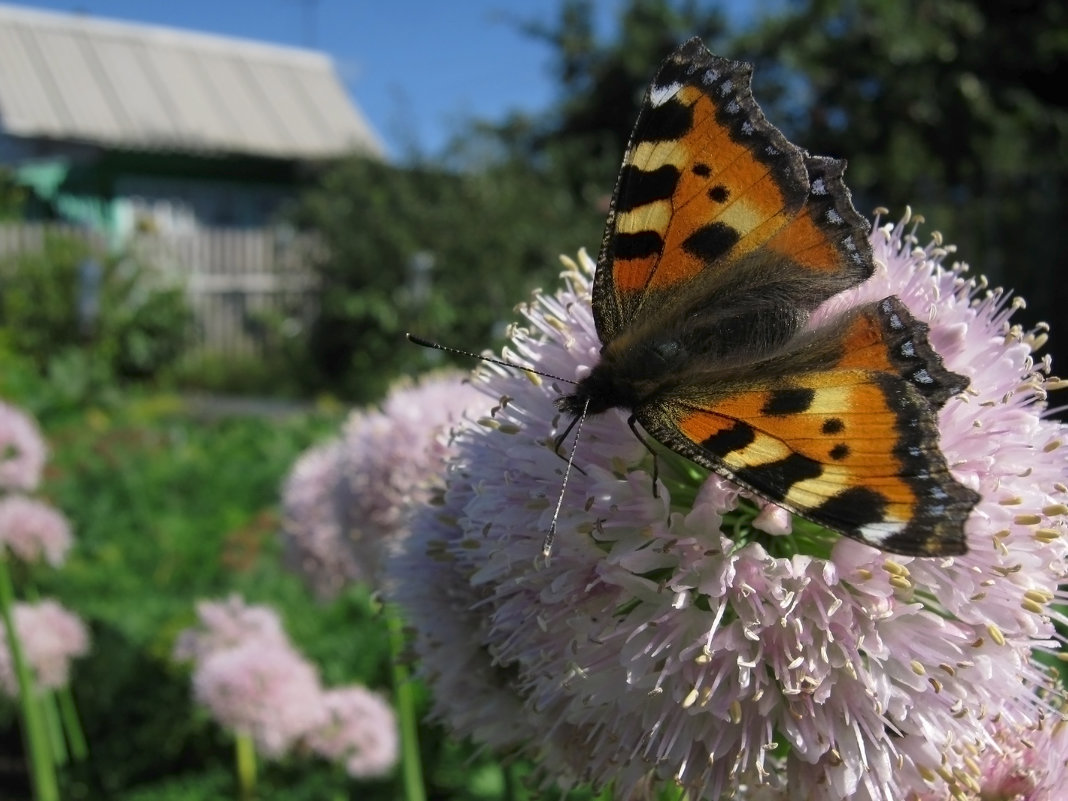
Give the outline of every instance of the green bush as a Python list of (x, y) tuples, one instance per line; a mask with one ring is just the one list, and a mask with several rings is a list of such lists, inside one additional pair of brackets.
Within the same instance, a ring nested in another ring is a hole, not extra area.
[(41, 374), (72, 372), (93, 383), (110, 378), (151, 378), (176, 358), (186, 343), (192, 318), (183, 288), (163, 279), (155, 269), (125, 254), (105, 258), (78, 236), (48, 235), (40, 250), (28, 250), (0, 259), (0, 325), (8, 348), (30, 359)]
[(311, 390), (328, 390), (351, 400), (376, 400), (395, 377), (432, 366), (443, 356), (406, 343), (406, 330), (476, 351), (494, 345), (505, 324), (516, 318), (513, 308), (537, 286), (553, 286), (560, 271), (559, 254), (598, 244), (604, 217), (594, 204), (577, 201), (555, 177), (528, 165), (503, 160), (461, 173), (423, 165), (400, 168), (356, 157), (333, 167), (302, 199), (294, 217), (298, 224), (319, 234), (325, 246), (316, 267), (322, 290), (320, 311), (307, 338), (306, 368)]

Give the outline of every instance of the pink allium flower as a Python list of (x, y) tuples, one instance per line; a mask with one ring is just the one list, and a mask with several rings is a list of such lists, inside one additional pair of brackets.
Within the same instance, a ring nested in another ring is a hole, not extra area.
[[(24, 655), (34, 674), (36, 685), (39, 689), (57, 689), (68, 685), (72, 660), (89, 652), (89, 636), (87, 628), (80, 618), (52, 599), (35, 603), (16, 603), (13, 610), (15, 626)], [(4, 626), (0, 622), (0, 686), (9, 697), (17, 697), (18, 684)]]
[(29, 491), (35, 490), (40, 480), (47, 453), (46, 445), (34, 420), (16, 407), (0, 401), (0, 489), (9, 489)]
[(367, 578), (366, 566), (357, 560), (353, 551), (344, 544), (339, 510), (336, 503), (341, 442), (335, 439), (305, 451), (294, 464), (282, 487), (283, 537), (286, 564), (303, 576), (310, 587), (322, 598), (333, 598), (346, 584)]
[(325, 723), (327, 711), (322, 701), (322, 693), (317, 670), (286, 643), (252, 639), (244, 643), (207, 654), (198, 663), (193, 675), (194, 697), (205, 706), (220, 725), (233, 731), (251, 736), (258, 750), (268, 757), (279, 757), (310, 732)]
[(392, 708), (379, 694), (360, 686), (348, 686), (327, 691), (322, 698), (329, 715), (328, 723), (310, 733), (306, 741), (310, 749), (328, 760), (343, 763), (348, 774), (356, 779), (381, 776), (390, 772), (398, 760), (399, 738), (396, 719)]
[(198, 625), (185, 630), (179, 634), (175, 648), (175, 659), (182, 661), (202, 661), (211, 655), (223, 650), (239, 647), (251, 642), (271, 646), (288, 646), (289, 642), (278, 614), (269, 607), (261, 605), (249, 605), (236, 594), (224, 601), (202, 601), (197, 604)]
[(960, 775), (953, 777), (950, 787), (938, 792), (910, 793), (905, 801), (1062, 801), (1068, 787), (1068, 725), (1063, 710), (1053, 712), (1051, 717), (1026, 726), (1013, 726), (997, 723), (990, 727), (993, 733), (992, 743), (965, 761), (966, 770)]
[(21, 495), (10, 495), (0, 499), (0, 547), (5, 547), (16, 557), (29, 563), (44, 559), (54, 567), (60, 566), (65, 560), (72, 543), (70, 526), (65, 516), (49, 504)]
[(283, 487), (284, 533), (289, 561), (303, 573), (322, 596), (330, 597), (349, 581), (376, 580), (385, 549), (406, 530), (411, 508), (427, 499), (432, 481), (441, 475), (448, 450), (448, 430), (472, 403), (481, 404), (486, 399), (456, 372), (427, 376), (415, 383), (403, 383), (391, 390), (381, 409), (357, 410), (349, 416), (338, 439), (311, 449), (298, 460)]
[[(497, 367), (484, 366), (476, 383), (498, 405), (480, 421), (461, 424), (443, 491), (418, 513), (404, 551), (390, 565), (395, 598), (406, 610), (424, 677), (433, 688), (434, 714), (462, 734), (502, 749), (523, 749), (561, 782), (614, 783), (622, 796), (652, 784), (677, 782), (695, 798), (717, 799), (739, 788), (769, 798), (897, 801), (910, 792), (946, 792), (946, 778), (964, 770), (967, 750), (993, 746), (987, 718), (1011, 727), (1033, 725), (1043, 703), (1034, 691), (1044, 680), (1031, 650), (1056, 648), (1051, 601), (1064, 601), (1068, 455), (1068, 430), (1044, 416), (1049, 364), (1032, 355), (1044, 334), (1010, 326), (1012, 307), (1002, 293), (983, 295), (961, 266), (943, 268), (940, 242), (919, 249), (902, 224), (872, 230), (877, 274), (862, 286), (827, 303), (832, 309), (895, 294), (931, 328), (930, 339), (949, 369), (972, 379), (968, 394), (948, 401), (939, 414), (942, 449), (958, 480), (983, 494), (966, 527), (969, 553), (954, 558), (922, 559), (887, 554), (768, 508), (761, 513), (730, 483), (670, 454), (662, 458), (660, 498), (650, 492), (650, 456), (627, 428), (625, 411), (615, 410), (587, 419), (561, 513), (552, 563), (536, 567), (561, 484), (563, 462), (550, 445), (564, 424), (553, 404), (561, 389)], [(591, 260), (583, 254), (555, 296), (539, 296), (525, 314), (530, 328), (514, 330), (511, 358), (553, 375), (578, 378), (596, 362), (600, 348), (590, 309)]]

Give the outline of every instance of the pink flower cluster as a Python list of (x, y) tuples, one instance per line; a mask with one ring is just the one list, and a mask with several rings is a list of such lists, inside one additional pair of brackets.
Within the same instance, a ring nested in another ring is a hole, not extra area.
[[(1068, 564), (1068, 428), (1046, 415), (1046, 393), (1060, 386), (1037, 351), (1046, 335), (1010, 324), (1013, 303), (967, 278), (964, 265), (942, 266), (948, 251), (937, 238), (921, 247), (904, 222), (872, 230), (876, 276), (813, 314), (813, 324), (834, 309), (896, 294), (930, 330), (930, 340), (952, 371), (970, 378), (971, 388), (939, 411), (940, 446), (957, 479), (983, 496), (966, 525), (967, 555), (929, 560), (887, 554), (750, 501), (732, 484), (662, 451), (660, 495), (650, 492), (650, 455), (627, 427), (627, 411), (613, 410), (587, 419), (561, 512), (551, 565), (538, 562), (565, 468), (551, 444), (566, 424), (554, 406), (560, 387), (494, 366), (483, 366), (474, 382), (492, 400), (492, 413), (460, 423), (442, 490), (414, 515), (411, 534), (389, 566), (393, 597), (406, 613), (436, 716), (461, 736), (538, 759), (547, 783), (613, 785), (621, 797), (659, 786), (680, 786), (693, 798), (739, 797), (823, 801), (998, 797), (965, 793), (977, 781), (976, 754), (1017, 754), (1025, 741), (1052, 750), (1027, 761), (1033, 787), (1050, 780), (1038, 775), (1056, 761), (1063, 776), (1063, 745), (1025, 733), (1060, 728), (1044, 692), (1050, 678), (1033, 653), (1059, 649)], [(589, 308), (593, 262), (583, 253), (556, 294), (535, 297), (504, 356), (552, 375), (580, 378), (596, 363), (601, 347)]]
[(398, 758), (398, 738), (395, 718), (389, 705), (374, 692), (358, 686), (324, 690), (317, 671), (289, 642), (277, 613), (265, 606), (249, 605), (236, 596), (225, 601), (198, 603), (198, 625), (180, 633), (175, 649), (175, 659), (193, 662), (193, 695), (224, 728), (250, 736), (262, 754), (275, 759), (297, 749), (307, 750), (329, 760), (342, 761), (352, 777), (371, 777), (389, 773)]
[[(87, 628), (80, 618), (52, 599), (35, 603), (16, 603), (13, 612), (16, 631), (26, 659), (34, 674), (35, 686), (39, 689), (57, 689), (66, 686), (69, 682), (71, 662), (89, 651), (89, 636)], [(0, 687), (9, 697), (18, 697), (18, 683), (4, 627), (0, 623)]]
[(282, 488), (283, 531), (288, 563), (298, 570), (321, 597), (331, 597), (351, 581), (377, 581), (385, 550), (406, 532), (410, 509), (428, 499), (432, 479), (441, 475), (448, 452), (448, 430), (473, 402), (482, 403), (484, 396), (470, 386), (459, 373), (441, 373), (395, 386), (379, 409), (361, 409), (351, 413), (338, 437), (306, 451), (294, 465)]
[(72, 544), (72, 538), (69, 523), (63, 515), (47, 503), (19, 494), (36, 490), (39, 484), (47, 452), (44, 441), (36, 424), (29, 416), (11, 405), (0, 402), (0, 494), (0, 511), (0, 549), (27, 563), (44, 560), (54, 567), (62, 565)]
[(308, 745), (311, 750), (326, 759), (343, 764), (351, 777), (381, 776), (387, 774), (396, 762), (399, 749), (398, 733), (392, 709), (380, 695), (360, 686), (353, 685), (324, 691), (322, 700), (327, 713), (327, 721), (309, 734)]
[(1068, 721), (1065, 717), (1065, 709), (1054, 707), (1049, 714), (1028, 725), (1011, 725), (998, 722), (990, 724), (991, 742), (985, 747), (968, 755), (967, 771), (950, 779), (947, 788), (939, 792), (910, 793), (905, 801), (1062, 801), (1068, 786)]
[(0, 545), (7, 547), (11, 554), (28, 563), (44, 560), (54, 567), (62, 565), (72, 544), (72, 536), (68, 520), (53, 507), (41, 501), (21, 495), (9, 495), (0, 499)]
[(33, 419), (15, 407), (0, 401), (0, 490), (34, 491), (39, 484), (47, 454), (47, 450), (39, 429)]

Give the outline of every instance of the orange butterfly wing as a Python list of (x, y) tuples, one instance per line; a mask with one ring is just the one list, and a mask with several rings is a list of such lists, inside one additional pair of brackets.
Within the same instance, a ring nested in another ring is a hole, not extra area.
[[(763, 379), (724, 393), (708, 393), (700, 381), (659, 398), (655, 404), (634, 410), (639, 421), (653, 436), (673, 449), (803, 517), (887, 551), (912, 555), (945, 555), (965, 552), (963, 522), (980, 496), (954, 479), (937, 444), (936, 409), (967, 382), (947, 370), (925, 340), (926, 327), (914, 320), (898, 299), (891, 297), (865, 307), (846, 318), (845, 324), (801, 341), (810, 354), (793, 347), (754, 367), (753, 374), (769, 373), (775, 380)], [(778, 362), (799, 365), (787, 377)]]
[[(764, 283), (804, 285), (804, 294), (793, 299), (797, 306), (809, 311), (828, 297), (865, 280), (873, 272), (865, 220), (856, 213), (842, 179), (845, 162), (810, 156), (792, 144), (764, 118), (750, 91), (751, 66), (711, 55), (696, 38), (679, 48), (659, 70), (635, 126), (619, 177), (603, 241), (594, 288), (594, 309), (599, 335), (605, 344), (647, 316), (662, 318), (664, 306), (673, 306), (741, 284), (757, 289)], [(769, 253), (779, 260), (774, 276), (764, 270)]]

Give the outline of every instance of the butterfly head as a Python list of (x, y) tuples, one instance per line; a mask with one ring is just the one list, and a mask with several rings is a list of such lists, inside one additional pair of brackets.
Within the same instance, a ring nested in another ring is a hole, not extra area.
[(577, 384), (574, 393), (557, 399), (557, 408), (572, 415), (579, 414), (585, 409), (588, 414), (598, 414), (616, 407), (633, 411), (654, 396), (677, 371), (678, 362), (685, 361), (686, 349), (677, 337), (650, 336), (640, 339), (628, 336), (623, 336), (603, 348), (600, 360), (586, 377)]

